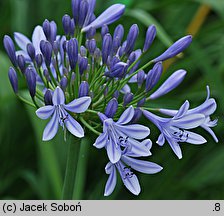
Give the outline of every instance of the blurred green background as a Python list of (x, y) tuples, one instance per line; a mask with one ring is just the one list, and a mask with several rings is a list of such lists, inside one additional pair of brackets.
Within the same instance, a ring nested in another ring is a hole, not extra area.
[[(178, 108), (187, 99), (191, 102), (191, 108), (200, 104), (206, 99), (206, 85), (210, 86), (212, 96), (217, 100), (218, 108), (213, 117), (219, 119), (218, 126), (214, 129), (220, 141), (216, 144), (209, 135), (202, 130), (198, 130), (208, 141), (205, 145), (197, 146), (182, 143), (183, 159), (178, 160), (167, 144), (162, 148), (154, 144), (152, 149), (153, 156), (149, 159), (165, 167), (161, 173), (154, 175), (149, 175), (138, 173), (142, 190), (141, 194), (137, 197), (129, 193), (122, 184), (120, 180), (113, 194), (108, 199), (224, 199), (224, 140), (223, 136), (224, 80), (224, 0), (218, 0), (118, 0), (97, 0), (96, 14), (100, 13), (111, 4), (119, 2), (127, 5), (126, 13), (120, 21), (109, 27), (112, 32), (116, 24), (123, 23), (127, 32), (132, 23), (137, 23), (140, 28), (140, 35), (136, 47), (143, 46), (145, 33), (149, 24), (153, 23), (157, 26), (158, 36), (149, 53), (148, 59), (151, 59), (166, 49), (172, 42), (185, 35), (190, 33), (194, 35), (193, 43), (184, 53), (184, 58), (173, 59), (165, 63), (166, 70), (162, 81), (175, 70), (181, 68), (186, 69), (188, 73), (185, 80), (178, 89), (157, 101), (152, 106), (168, 108)], [(0, 43), (0, 162), (0, 199), (60, 199), (66, 160), (66, 145), (59, 134), (52, 142), (41, 143), (41, 135), (46, 122), (38, 119), (35, 115), (35, 110), (27, 107), (19, 101), (14, 95), (8, 80), (7, 73), (10, 63), (3, 49), (2, 43)], [(13, 32), (18, 31), (23, 33), (30, 37), (35, 26), (42, 23), (44, 19), (55, 20), (58, 25), (59, 33), (62, 33), (61, 17), (66, 13), (71, 14), (70, 0), (63, 1), (59, 0), (0, 0), (0, 41), (6, 33), (13, 37)], [(106, 199), (103, 195), (104, 187), (108, 176), (104, 172), (104, 167), (107, 162), (105, 151), (99, 151), (92, 147), (94, 137), (89, 146), (86, 175), (84, 187), (84, 193), (82, 199)], [(159, 133), (151, 124), (151, 138), (154, 143)]]

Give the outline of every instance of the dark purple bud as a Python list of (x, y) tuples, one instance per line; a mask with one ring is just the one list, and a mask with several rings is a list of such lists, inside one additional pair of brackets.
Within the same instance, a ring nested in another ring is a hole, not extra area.
[(116, 98), (114, 98), (110, 100), (107, 105), (105, 111), (105, 115), (109, 118), (113, 118), (116, 113), (118, 106), (118, 102)]
[(119, 43), (121, 44), (124, 34), (124, 29), (122, 25), (121, 24), (117, 26), (114, 31), (113, 39), (118, 38)]
[(103, 64), (106, 64), (107, 62), (108, 56), (110, 55), (112, 47), (112, 38), (110, 34), (106, 34), (103, 39), (102, 48), (102, 58)]
[(9, 58), (14, 66), (17, 67), (17, 63), (16, 52), (14, 44), (11, 38), (7, 35), (5, 35), (3, 41), (4, 47), (7, 53)]
[(66, 76), (68, 76), (68, 69), (65, 67), (63, 67), (63, 74)]
[(134, 96), (132, 95), (134, 94), (129, 92), (125, 94), (123, 98), (123, 105), (124, 107), (132, 101)]
[(52, 46), (50, 42), (46, 41), (43, 41), (43, 39), (40, 43), (40, 48), (45, 60), (46, 65), (49, 67), (51, 63), (52, 53)]
[(78, 43), (76, 39), (74, 38), (72, 39), (70, 39), (68, 43), (67, 51), (70, 65), (72, 71), (73, 70), (74, 70), (76, 66), (76, 64), (78, 60)]
[(18, 66), (22, 73), (24, 73), (26, 68), (26, 64), (25, 59), (23, 55), (18, 55), (17, 60)]
[(87, 51), (85, 47), (83, 46), (81, 46), (80, 49), (80, 54), (83, 58), (84, 57), (87, 55)]
[(89, 40), (93, 38), (94, 38), (94, 37), (96, 33), (96, 29), (92, 27), (87, 31), (86, 36), (88, 40), (89, 38)]
[(50, 41), (53, 46), (53, 42), (56, 40), (57, 34), (57, 26), (55, 22), (53, 21), (50, 22), (51, 28), (51, 30)]
[(65, 35), (69, 35), (70, 34), (71, 20), (70, 16), (66, 14), (67, 15), (64, 15), (62, 19), (62, 23), (65, 34)]
[(138, 87), (141, 87), (146, 77), (145, 72), (142, 70), (140, 70), (137, 75), (137, 79)]
[(71, 79), (71, 85), (73, 85), (76, 78), (76, 76), (75, 72), (72, 72)]
[(158, 57), (153, 60), (153, 62), (157, 62), (166, 60), (167, 59), (171, 58), (177, 55), (183, 51), (191, 44), (192, 40), (192, 36), (191, 35), (187, 35), (189, 36), (186, 36), (182, 38), (177, 41), (172, 45), (162, 54)]
[(116, 77), (120, 78), (124, 77), (127, 71), (128, 66), (127, 65), (127, 64), (123, 62), (120, 62), (116, 64), (110, 69), (110, 71), (105, 72), (105, 76), (112, 77), (110, 78)]
[(80, 8), (80, 4), (81, 0), (72, 0), (72, 11), (74, 19), (76, 24), (78, 23), (79, 14)]
[(120, 59), (116, 56), (114, 56), (111, 61), (110, 64), (111, 69), (113, 66), (116, 66), (114, 65), (120, 62)]
[(50, 42), (51, 34), (51, 25), (49, 21), (50, 20), (45, 19), (45, 21), (44, 21), (42, 26), (43, 28), (44, 33), (48, 41), (49, 40)]
[(32, 67), (28, 67), (25, 72), (26, 79), (27, 81), (27, 85), (31, 96), (33, 99), (36, 93), (36, 75), (34, 69)]
[(84, 23), (88, 12), (89, 4), (87, 0), (82, 0), (80, 4), (80, 8), (79, 12), (78, 23), (79, 27), (83, 27), (83, 25)]
[(116, 90), (113, 95), (114, 98), (118, 99), (120, 92), (117, 90)]
[(64, 76), (63, 76), (60, 82), (60, 87), (61, 87), (63, 91), (65, 91), (68, 84), (68, 81), (66, 77)]
[(127, 42), (125, 41), (122, 45), (119, 50), (119, 53), (118, 53), (121, 58), (125, 53), (125, 49)]
[(75, 30), (75, 23), (74, 19), (71, 19), (70, 28), (70, 35), (73, 36), (74, 36)]
[(141, 99), (137, 104), (137, 107), (141, 107), (145, 104), (146, 98)]
[(64, 42), (63, 40), (62, 47), (64, 52), (68, 51), (67, 50), (68, 45), (68, 41), (66, 39)]
[(27, 43), (27, 52), (31, 59), (32, 60), (36, 59), (35, 58), (36, 52), (35, 54), (35, 49), (33, 45), (34, 44), (29, 43), (28, 45)]
[(16, 95), (18, 92), (18, 79), (16, 71), (15, 72), (14, 68), (10, 67), (8, 72), (8, 76), (12, 87), (14, 92), (15, 92)]
[(36, 63), (38, 67), (41, 67), (43, 62), (43, 58), (42, 54), (37, 54), (35, 58)]
[(97, 61), (100, 60), (101, 55), (101, 51), (98, 47), (94, 52), (94, 57)]
[(104, 93), (103, 91), (104, 96), (107, 96), (109, 89), (107, 85), (108, 84), (103, 84), (102, 88), (105, 88)]
[(44, 69), (43, 73), (47, 81), (50, 81), (50, 77), (49, 73), (47, 69)]
[(79, 93), (78, 97), (90, 96), (89, 95), (89, 86), (88, 82), (84, 81), (82, 81), (79, 87)]
[(127, 37), (127, 43), (125, 49), (125, 53), (129, 55), (133, 50), (134, 48), (135, 43), (137, 39), (139, 33), (139, 29), (137, 24), (133, 24), (130, 29)]
[(57, 55), (59, 51), (60, 47), (60, 42), (58, 41), (54, 41), (53, 44), (53, 51), (55, 55)]
[(142, 114), (142, 110), (140, 108), (136, 108), (134, 112), (134, 115), (131, 121), (131, 123), (135, 123), (141, 118)]
[(54, 93), (50, 90), (48, 88), (44, 95), (44, 99), (45, 105), (53, 105), (52, 98), (52, 94)]
[(148, 28), (147, 33), (146, 31), (146, 36), (144, 45), (143, 52), (145, 52), (149, 49), (155, 38), (156, 34), (156, 27), (154, 25), (150, 25)]
[(128, 62), (128, 64), (129, 66), (133, 64), (135, 62), (136, 58), (136, 54), (137, 53), (133, 52), (129, 55)]
[(79, 63), (79, 72), (81, 76), (84, 72), (85, 71), (87, 70), (88, 64), (88, 58), (84, 57), (81, 57)]
[(162, 63), (161, 62), (157, 62), (159, 63), (156, 63), (152, 69), (152, 71), (151, 69), (147, 75), (146, 80), (146, 92), (150, 91), (157, 83), (159, 80), (161, 76), (163, 69)]
[(96, 44), (96, 40), (94, 39), (90, 39), (92, 40), (89, 40), (87, 44), (89, 45), (87, 47), (91, 55), (93, 55), (97, 45)]
[(103, 39), (105, 35), (109, 33), (109, 29), (107, 25), (103, 25), (101, 29), (101, 36)]
[(116, 54), (120, 46), (120, 43), (118, 37), (114, 38), (116, 39), (113, 39), (112, 49), (114, 50), (112, 50), (114, 55)]

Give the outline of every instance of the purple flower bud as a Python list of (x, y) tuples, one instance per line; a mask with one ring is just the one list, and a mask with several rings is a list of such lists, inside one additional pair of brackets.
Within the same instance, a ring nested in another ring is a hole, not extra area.
[(81, 46), (80, 49), (80, 54), (83, 58), (84, 57), (87, 55), (87, 51), (85, 47), (83, 46)]
[(93, 55), (97, 45), (96, 44), (96, 40), (95, 39), (91, 39), (90, 42), (89, 40), (87, 44), (89, 45), (87, 47), (91, 55)]
[(144, 71), (142, 70), (140, 70), (137, 75), (137, 79), (138, 87), (141, 87), (144, 81), (146, 76)]
[(136, 108), (134, 111), (134, 115), (130, 123), (134, 123), (138, 122), (142, 115), (142, 110), (140, 108)]
[(35, 51), (35, 49), (33, 45), (34, 44), (29, 43), (28, 45), (27, 43), (27, 52), (31, 59), (32, 60), (36, 59), (35, 58), (35, 54), (36, 56)]
[(50, 20), (45, 19), (45, 21), (44, 21), (42, 26), (43, 28), (44, 33), (48, 41), (49, 40), (50, 42), (51, 34), (51, 25), (49, 21)]
[(102, 88), (105, 88), (104, 93), (103, 91), (104, 96), (107, 96), (109, 89), (107, 85), (108, 84), (103, 84)]
[(72, 71), (73, 70), (74, 70), (76, 66), (76, 64), (78, 60), (78, 43), (76, 39), (74, 38), (75, 39), (70, 39), (68, 43), (68, 47), (67, 50), (70, 66)]
[(128, 64), (129, 66), (135, 62), (136, 58), (136, 53), (135, 52), (131, 52), (128, 59)]
[(64, 91), (65, 91), (68, 84), (68, 81), (66, 77), (64, 75), (61, 79), (60, 84), (61, 89)]
[(26, 64), (25, 59), (23, 55), (18, 55), (17, 60), (19, 69), (20, 69), (22, 73), (24, 73), (26, 68)]
[(114, 98), (110, 100), (107, 105), (105, 111), (105, 115), (109, 118), (113, 118), (116, 113), (118, 106), (118, 102), (116, 98)]
[(120, 46), (120, 42), (118, 38), (119, 37), (117, 37), (113, 39), (112, 49), (113, 53), (114, 56), (117, 52)]
[(63, 67), (63, 74), (66, 76), (68, 76), (68, 69), (65, 67)]
[(192, 41), (192, 37), (193, 36), (189, 35), (187, 36), (186, 36), (182, 38), (177, 41), (172, 45), (162, 54), (158, 57), (153, 60), (153, 62), (157, 62), (166, 60), (167, 59), (171, 58), (177, 55), (187, 48), (191, 43)]
[(162, 74), (163, 69), (162, 62), (157, 62), (159, 63), (156, 63), (152, 69), (152, 71), (151, 69), (147, 75), (146, 80), (146, 92), (150, 91), (157, 83), (159, 80)]
[(84, 27), (83, 26), (84, 23), (88, 12), (89, 4), (87, 0), (82, 0), (80, 4), (80, 7), (78, 20), (78, 24), (80, 27)]
[(72, 11), (74, 19), (76, 24), (78, 23), (78, 20), (80, 8), (80, 4), (81, 0), (72, 0)]
[(43, 39), (40, 43), (40, 48), (45, 60), (46, 65), (49, 67), (51, 63), (52, 53), (52, 46), (50, 42), (46, 41), (43, 41)]
[(47, 81), (50, 81), (50, 77), (49, 73), (47, 69), (44, 69), (43, 73)]
[(103, 25), (101, 29), (101, 36), (103, 39), (105, 35), (109, 33), (109, 29), (107, 25)]
[(160, 88), (155, 91), (149, 98), (150, 99), (155, 99), (168, 93), (178, 86), (183, 80), (186, 74), (186, 71), (184, 70), (179, 70), (175, 72), (160, 86)]
[(72, 72), (71, 79), (71, 85), (73, 85), (76, 78), (76, 76), (75, 72)]
[(146, 36), (144, 45), (143, 52), (145, 52), (149, 49), (155, 38), (156, 34), (156, 27), (154, 25), (150, 25), (148, 28), (147, 33), (146, 31)]
[(44, 95), (44, 99), (45, 105), (53, 105), (52, 98), (52, 94), (54, 93), (50, 90), (48, 88)]
[(96, 33), (96, 29), (92, 27), (87, 31), (86, 36), (88, 40), (89, 38), (89, 40), (93, 38), (94, 38), (94, 37)]
[(88, 58), (84, 57), (81, 57), (79, 63), (79, 72), (81, 76), (84, 72), (85, 71), (87, 70), (88, 64)]
[(18, 79), (16, 71), (15, 72), (14, 68), (10, 67), (8, 72), (8, 76), (12, 87), (14, 92), (15, 92), (16, 95), (18, 92)]
[(98, 47), (94, 52), (94, 57), (97, 61), (100, 60), (101, 55), (101, 51)]
[(79, 87), (79, 93), (78, 97), (90, 96), (89, 95), (89, 86), (88, 82), (84, 81), (82, 81)]
[(122, 25), (121, 24), (117, 26), (114, 31), (113, 39), (114, 41), (116, 37), (118, 40), (119, 46), (121, 44), (124, 34), (124, 29)]
[(54, 41), (53, 44), (53, 51), (55, 55), (56, 57), (58, 53), (60, 48), (60, 42), (58, 41)]
[(69, 35), (70, 34), (71, 20), (70, 16), (66, 14), (66, 15), (63, 16), (62, 21), (63, 28), (66, 35)]
[(128, 104), (133, 100), (133, 93), (129, 93), (131, 92), (127, 93), (126, 93), (123, 98), (123, 105), (124, 107)]
[(36, 93), (36, 75), (34, 69), (32, 67), (28, 67), (25, 72), (26, 79), (27, 81), (27, 85), (31, 96), (33, 99)]
[(126, 40), (124, 43), (123, 41), (123, 43), (119, 50), (119, 53), (118, 53), (121, 58), (125, 53), (125, 49), (127, 42)]
[(113, 95), (114, 98), (118, 99), (120, 92), (117, 90), (116, 90)]
[(127, 43), (125, 49), (125, 53), (129, 55), (133, 50), (134, 48), (135, 43), (137, 39), (139, 33), (139, 29), (137, 24), (133, 24), (130, 29), (127, 37)]
[(107, 62), (108, 56), (110, 55), (112, 47), (112, 38), (110, 34), (106, 34), (103, 39), (102, 48), (102, 58), (103, 64), (106, 64)]
[(51, 30), (50, 41), (53, 46), (53, 42), (56, 40), (57, 34), (57, 26), (55, 22), (53, 21), (50, 22), (51, 28)]
[(126, 75), (127, 67), (128, 67), (126, 63), (122, 62), (120, 62), (116, 64), (110, 69), (110, 71), (105, 72), (105, 76), (112, 77), (110, 78), (116, 77), (120, 78), (124, 77), (125, 73)]
[(75, 30), (75, 23), (74, 19), (71, 19), (70, 26), (70, 32), (69, 32), (71, 36), (74, 36)]
[(137, 104), (137, 107), (141, 107), (145, 104), (146, 98), (141, 99)]
[(14, 44), (11, 38), (7, 35), (5, 35), (3, 41), (4, 47), (7, 53), (9, 58), (14, 66), (17, 67), (17, 63), (16, 52)]
[(113, 5), (107, 9), (98, 17), (91, 23), (87, 26), (85, 26), (82, 30), (82, 32), (86, 32), (87, 31), (92, 27), (96, 28), (96, 29), (101, 27), (105, 24), (107, 25), (112, 23), (119, 19), (122, 15), (123, 14), (125, 9), (125, 5), (119, 4), (115, 4)]
[(42, 67), (41, 66), (43, 62), (43, 58), (42, 54), (37, 54), (35, 58), (36, 63), (38, 67)]

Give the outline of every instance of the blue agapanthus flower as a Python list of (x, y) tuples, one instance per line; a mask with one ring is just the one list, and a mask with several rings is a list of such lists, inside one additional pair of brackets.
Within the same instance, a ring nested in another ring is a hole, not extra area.
[[(189, 101), (185, 102), (179, 110), (169, 110), (164, 107), (155, 108), (154, 100), (171, 92), (182, 82), (187, 74), (186, 70), (180, 69), (171, 74), (159, 87), (158, 84), (162, 79), (164, 61), (181, 53), (192, 43), (192, 36), (188, 35), (181, 38), (159, 55), (148, 60), (146, 64), (142, 64), (141, 58), (148, 59), (148, 52), (156, 36), (156, 25), (150, 25), (147, 30), (143, 47), (136, 47), (136, 42), (141, 32), (137, 24), (131, 25), (126, 35), (125, 29), (119, 22), (112, 33), (108, 25), (117, 21), (123, 14), (126, 7), (122, 4), (114, 4), (96, 17), (94, 13), (96, 0), (71, 0), (72, 13), (64, 15), (62, 19), (63, 34), (58, 34), (57, 25), (54, 21), (44, 20), (43, 24), (35, 27), (31, 40), (23, 34), (16, 32), (14, 38), (20, 50), (16, 50), (14, 43), (10, 36), (6, 35), (3, 40), (5, 49), (13, 65), (9, 69), (8, 76), (14, 92), (19, 99), (35, 108), (37, 116), (42, 119), (51, 118), (44, 130), (42, 139), (46, 141), (54, 138), (60, 125), (67, 134), (80, 138), (84, 137), (87, 130), (96, 136), (95, 147), (101, 149), (105, 149), (110, 162), (106, 165), (106, 172), (109, 176), (105, 190), (105, 196), (111, 195), (115, 187), (117, 170), (126, 187), (135, 195), (140, 194), (140, 185), (133, 170), (149, 174), (156, 173), (162, 169), (159, 165), (135, 158), (149, 157), (152, 143), (148, 136), (150, 135), (150, 123), (154, 124), (161, 132), (157, 142), (161, 146), (167, 141), (176, 155), (181, 159), (182, 155), (180, 144), (184, 142), (195, 144), (202, 144), (206, 142), (204, 137), (192, 131), (198, 127), (202, 127), (211, 134), (216, 142), (218, 140), (211, 128), (217, 124), (217, 120), (211, 121), (211, 115), (216, 111), (216, 102), (210, 95), (209, 88), (206, 102), (193, 109), (189, 109)], [(30, 97), (26, 96), (20, 88), (19, 82), (26, 84)], [(159, 112), (170, 116), (166, 118), (159, 116), (153, 112)], [(137, 123), (141, 117), (145, 118), (142, 124)]]

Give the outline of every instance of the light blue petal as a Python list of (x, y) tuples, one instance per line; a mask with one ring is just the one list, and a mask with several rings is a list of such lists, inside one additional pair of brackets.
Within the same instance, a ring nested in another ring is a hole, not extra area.
[(181, 69), (175, 72), (162, 84), (160, 88), (153, 93), (149, 98), (150, 99), (155, 99), (168, 93), (177, 87), (183, 80), (187, 72), (186, 71)]
[(171, 138), (166, 137), (167, 140), (169, 144), (173, 151), (180, 160), (182, 157), (182, 153), (181, 149), (179, 145), (176, 141)]
[(108, 141), (108, 137), (107, 133), (103, 133), (98, 136), (100, 137), (98, 137), (93, 145), (94, 146), (99, 149), (100, 149), (106, 146), (106, 145)]
[(125, 9), (125, 5), (119, 4), (114, 4), (107, 9), (98, 17), (91, 23), (87, 26), (82, 29), (82, 32), (86, 32), (92, 27), (96, 29), (103, 26), (103, 25), (107, 25), (112, 23), (119, 19), (122, 15), (123, 14)]
[(69, 132), (70, 130), (70, 133), (79, 138), (85, 137), (84, 136), (84, 131), (81, 125), (74, 119), (68, 114), (67, 119), (65, 122), (65, 125), (68, 130)]
[(172, 123), (171, 124), (176, 127), (180, 128), (189, 129), (195, 128), (199, 126), (205, 122), (205, 116), (202, 114), (189, 114), (191, 115), (187, 115), (177, 120), (172, 120)]
[(32, 37), (32, 42), (34, 47), (36, 51), (36, 54), (40, 54), (41, 53), (40, 48), (40, 43), (42, 40), (46, 40), (46, 37), (41, 26), (36, 26), (33, 32)]
[(119, 91), (123, 94), (130, 93), (131, 91), (130, 86), (127, 84), (123, 85), (125, 86)]
[(207, 131), (213, 138), (216, 143), (220, 142), (219, 141), (217, 137), (211, 128), (205, 125), (201, 125), (201, 127)]
[(137, 177), (134, 173), (131, 178), (129, 178), (123, 179), (122, 177), (123, 182), (126, 187), (129, 191), (135, 195), (139, 195), (139, 194), (141, 191), (140, 185)]
[(159, 112), (166, 115), (171, 116), (175, 116), (177, 114), (178, 110), (166, 109), (158, 109)]
[(60, 87), (57, 87), (54, 91), (52, 99), (53, 104), (56, 105), (63, 105), (65, 102), (65, 98), (64, 93)]
[(116, 185), (117, 179), (116, 169), (114, 165), (111, 166), (111, 171), (105, 187), (104, 196), (109, 196), (114, 190)]
[(107, 142), (106, 148), (108, 157), (111, 162), (112, 164), (113, 162), (113, 164), (118, 162), (120, 160), (121, 156), (121, 150), (119, 146), (116, 146), (116, 145), (111, 138), (110, 140), (109, 138), (109, 142)]
[(42, 107), (37, 110), (36, 109), (36, 114), (39, 118), (44, 119), (46, 119), (50, 117), (53, 113), (55, 109), (54, 106), (48, 105), (43, 107)]
[(128, 157), (124, 155), (122, 157), (122, 161), (132, 168), (133, 169), (143, 173), (150, 174), (154, 174), (160, 172), (163, 168), (155, 163), (147, 161), (141, 160), (136, 159)]
[(27, 52), (27, 44), (31, 43), (31, 41), (24, 35), (18, 32), (15, 32), (14, 34), (14, 38), (17, 44), (23, 51)]
[(43, 133), (43, 141), (47, 141), (52, 139), (56, 134), (58, 130), (58, 127), (59, 125), (57, 112), (55, 111), (51, 119), (46, 126)]
[(162, 132), (159, 136), (157, 141), (156, 142), (159, 146), (163, 146), (165, 142), (164, 134), (163, 136)]
[(131, 106), (125, 110), (122, 114), (119, 119), (116, 123), (121, 124), (125, 124), (129, 123), (132, 119), (134, 115), (134, 110), (133, 106)]
[(74, 113), (82, 113), (86, 111), (91, 103), (91, 98), (89, 97), (80, 97), (82, 98), (75, 99), (71, 102), (69, 104), (65, 105), (64, 106), (65, 109)]
[(119, 125), (115, 125), (116, 129), (119, 130), (125, 134), (129, 137), (131, 137), (135, 139), (143, 139), (149, 135), (150, 133), (150, 132), (149, 128), (139, 124), (133, 124), (131, 125), (127, 125), (123, 126)]
[(187, 131), (188, 135), (188, 137), (186, 141), (187, 143), (196, 144), (203, 144), (207, 142), (205, 138), (198, 134), (190, 131)]
[(185, 101), (185, 102), (180, 108), (176, 115), (175, 115), (173, 119), (178, 119), (182, 117), (186, 114), (188, 110), (190, 105), (189, 102), (190, 101)]

